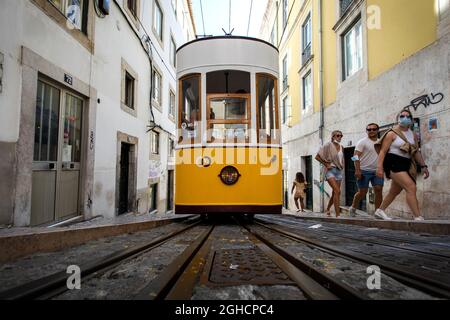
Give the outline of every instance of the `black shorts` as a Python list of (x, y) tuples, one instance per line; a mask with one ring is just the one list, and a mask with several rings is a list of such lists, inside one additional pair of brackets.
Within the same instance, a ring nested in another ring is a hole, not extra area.
[(411, 163), (411, 159), (396, 155), (395, 154), (387, 153), (383, 163), (383, 168), (387, 178), (390, 178), (390, 173), (392, 172), (396, 173), (401, 172), (409, 172), (409, 170)]

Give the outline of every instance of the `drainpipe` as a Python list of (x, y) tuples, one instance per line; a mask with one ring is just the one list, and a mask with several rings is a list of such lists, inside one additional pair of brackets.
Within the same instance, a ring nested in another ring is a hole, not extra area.
[[(323, 78), (323, 49), (322, 45), (323, 39), (322, 16), (322, 7), (323, 3), (322, 0), (319, 0), (319, 7), (318, 11), (319, 19), (319, 57), (320, 55), (319, 64), (319, 80), (320, 102), (320, 114), (319, 137), (321, 146), (323, 146), (324, 140), (324, 101)], [(320, 206), (321, 212), (324, 212), (325, 200), (324, 196), (324, 192), (321, 192), (320, 202)]]

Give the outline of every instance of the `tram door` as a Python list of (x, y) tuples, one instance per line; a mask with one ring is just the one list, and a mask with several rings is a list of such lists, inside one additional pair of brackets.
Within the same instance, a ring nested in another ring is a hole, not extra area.
[(37, 225), (59, 220), (79, 214), (79, 197), (82, 136), (82, 119), (84, 102), (82, 98), (43, 81), (39, 80), (38, 85), (35, 121), (35, 140), (33, 154), (31, 225)]

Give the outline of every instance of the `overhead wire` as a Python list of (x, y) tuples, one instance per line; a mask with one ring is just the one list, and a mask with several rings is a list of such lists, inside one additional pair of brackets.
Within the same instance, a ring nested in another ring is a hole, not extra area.
[(249, 34), (249, 32), (251, 17), (252, 10), (253, 0), (251, 0), (250, 8), (249, 13), (248, 25), (247, 32), (247, 38)]
[(229, 26), (228, 31), (232, 30), (231, 29), (231, 0), (229, 0)]
[(204, 18), (202, 4), (202, 0), (200, 0), (201, 15), (202, 17), (203, 30), (203, 34), (204, 36), (206, 35), (205, 31)]

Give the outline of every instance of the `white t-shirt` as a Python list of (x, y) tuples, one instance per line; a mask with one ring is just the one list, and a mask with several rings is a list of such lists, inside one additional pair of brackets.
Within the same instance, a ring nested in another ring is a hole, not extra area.
[(377, 167), (378, 155), (374, 147), (376, 141), (371, 140), (371, 139), (367, 137), (362, 139), (357, 143), (356, 150), (357, 151), (361, 152), (362, 154), (360, 158), (360, 166), (361, 170), (368, 171), (376, 171)]

